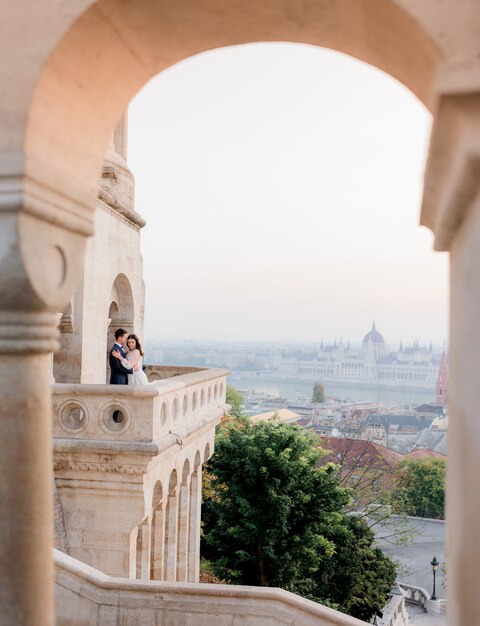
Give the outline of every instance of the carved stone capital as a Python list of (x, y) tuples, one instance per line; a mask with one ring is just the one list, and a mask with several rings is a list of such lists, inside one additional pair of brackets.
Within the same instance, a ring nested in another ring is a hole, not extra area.
[[(1, 307), (4, 311), (11, 311), (15, 318), (15, 311), (37, 313), (47, 311), (52, 312), (63, 310), (71, 297), (83, 272), (86, 237), (93, 233), (93, 212), (53, 190), (20, 176), (0, 176), (0, 279)], [(36, 328), (44, 323), (40, 324), (33, 322)]]
[(441, 96), (438, 103), (431, 139), (429, 155), (425, 177), (425, 184), (421, 218), (421, 223), (431, 229), (435, 236), (435, 250), (449, 250), (458, 228), (462, 222), (480, 189), (480, 93)]

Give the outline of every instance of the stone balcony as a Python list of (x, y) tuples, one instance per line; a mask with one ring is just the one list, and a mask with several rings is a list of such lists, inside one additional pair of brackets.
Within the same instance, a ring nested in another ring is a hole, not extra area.
[(83, 384), (53, 384), (53, 436), (57, 439), (80, 439), (125, 442), (165, 442), (169, 435), (196, 429), (218, 414), (219, 407), (225, 406), (226, 379), (229, 370), (215, 369), (185, 368), (166, 366), (148, 366), (145, 371), (151, 382), (144, 386), (122, 386)]
[(135, 578), (196, 582), (198, 578), (202, 466), (213, 453), (215, 430), (226, 408), (226, 377), (229, 372), (223, 369), (155, 367), (146, 369), (152, 383), (142, 386), (79, 384), (53, 384), (53, 441), (56, 508), (56, 525), (57, 545), (76, 558), (111, 575)]

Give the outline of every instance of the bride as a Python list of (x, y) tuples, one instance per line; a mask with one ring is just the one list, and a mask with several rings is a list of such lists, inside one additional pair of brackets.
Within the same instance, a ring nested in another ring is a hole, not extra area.
[(125, 359), (116, 349), (112, 353), (113, 356), (121, 361), (124, 367), (132, 370), (132, 374), (128, 374), (128, 385), (143, 385), (148, 384), (148, 379), (142, 368), (144, 352), (143, 351), (138, 337), (134, 334), (130, 334), (127, 339), (127, 346), (129, 350)]

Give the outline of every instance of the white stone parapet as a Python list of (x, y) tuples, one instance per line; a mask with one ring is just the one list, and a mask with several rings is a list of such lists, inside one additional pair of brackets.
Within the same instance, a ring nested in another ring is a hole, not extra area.
[(226, 381), (228, 370), (211, 368), (192, 372), (189, 367), (189, 373), (155, 381), (143, 386), (80, 384), (53, 384), (53, 438), (147, 442), (152, 441), (166, 441), (169, 437), (178, 442), (193, 426), (197, 431), (203, 422), (207, 423), (218, 417), (219, 408), (225, 405)]
[(59, 503), (60, 536), (58, 543), (72, 556), (111, 575), (147, 579), (196, 582), (199, 576), (199, 560), (202, 466), (213, 454), (215, 429), (226, 409), (226, 369), (169, 368), (170, 377), (141, 386), (81, 384), (54, 384), (53, 389), (53, 440), (55, 487)]
[(271, 626), (285, 624), (300, 626), (365, 626), (366, 623), (281, 589), (274, 588), (211, 584), (143, 581), (111, 577), (54, 549), (56, 580), (56, 606), (57, 626), (70, 626), (73, 610), (76, 626), (109, 626), (113, 624), (119, 626), (168, 624), (172, 626), (240, 626)]

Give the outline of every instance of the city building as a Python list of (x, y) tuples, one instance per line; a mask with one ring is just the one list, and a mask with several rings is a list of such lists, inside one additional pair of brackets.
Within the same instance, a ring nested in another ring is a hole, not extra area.
[(342, 342), (324, 346), (322, 341), (320, 349), (314, 352), (304, 352), (300, 351), (286, 352), (276, 358), (275, 373), (286, 378), (301, 378), (309, 380), (315, 380), (353, 383), (427, 389), (434, 389), (440, 366), (440, 356), (434, 354), (432, 346), (422, 347), (416, 342), (410, 347), (403, 347), (402, 341), (397, 351), (389, 348), (384, 339), (373, 322), (371, 330), (367, 332), (360, 346), (356, 348)]

